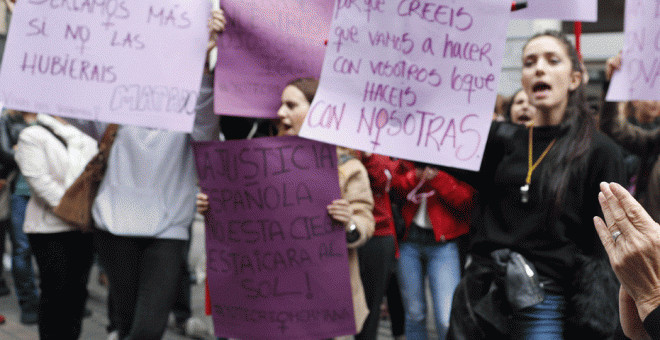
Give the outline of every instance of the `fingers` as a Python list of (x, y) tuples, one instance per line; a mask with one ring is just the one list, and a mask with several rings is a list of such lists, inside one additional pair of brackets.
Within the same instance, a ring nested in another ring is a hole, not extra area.
[(434, 168), (427, 167), (426, 172), (426, 178), (427, 180), (431, 180), (436, 177), (439, 171), (438, 169)]
[(222, 9), (218, 9), (211, 12), (211, 16), (208, 21), (208, 27), (211, 33), (216, 33), (214, 34), (220, 33), (224, 30), (226, 23), (226, 18)]
[(424, 174), (424, 169), (416, 168), (415, 167), (415, 172), (417, 180), (418, 179), (422, 179)]
[(197, 211), (201, 214), (202, 214), (206, 213), (209, 209), (209, 203), (208, 196), (202, 192), (198, 192), (196, 196), (196, 201)]
[(620, 185), (616, 183), (610, 183), (610, 189), (619, 202), (627, 217), (630, 222), (631, 228), (630, 232), (638, 231), (644, 233), (645, 229), (652, 228), (656, 228), (657, 226), (655, 222), (642, 206), (638, 203), (628, 191)]
[[(614, 245), (614, 240), (606, 224), (601, 218), (597, 216), (593, 218), (595, 227), (598, 235), (603, 245), (611, 260), (614, 250), (615, 252)], [(600, 199), (600, 194), (599, 197)]]
[(610, 184), (603, 182), (600, 186), (601, 192), (606, 200), (602, 201), (599, 194), (599, 201), (601, 204), (606, 223), (610, 232), (620, 231), (624, 236), (634, 231), (634, 228), (625, 210), (621, 205), (620, 200), (616, 197), (612, 191), (613, 187), (616, 191), (616, 186), (611, 186)]
[(620, 69), (622, 62), (622, 56), (621, 52), (615, 56), (608, 58), (606, 62), (606, 76), (607, 80), (610, 80), (612, 76), (615, 71)]
[(350, 222), (351, 214), (349, 203), (344, 199), (335, 200), (329, 205), (327, 207), (329, 215), (335, 220), (342, 223), (342, 224), (346, 225)]
[(609, 184), (604, 182), (600, 184), (601, 191), (598, 195), (598, 198), (604, 217), (605, 222), (607, 227), (611, 230), (613, 225), (615, 224), (615, 219), (614, 214), (611, 208), (610, 203), (607, 198), (608, 193), (610, 197), (614, 197), (609, 188)]

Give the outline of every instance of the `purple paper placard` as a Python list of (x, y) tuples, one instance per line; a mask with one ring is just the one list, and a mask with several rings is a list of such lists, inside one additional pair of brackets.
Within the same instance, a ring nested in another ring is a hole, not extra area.
[(302, 137), (399, 158), (471, 170), (479, 170), (492, 118), (505, 43), (511, 4), (501, 0), (454, 0), (450, 2), (421, 2), (414, 0), (399, 1), (337, 2), (319, 87), (299, 135)]
[(293, 137), (268, 137), (255, 139), (220, 142), (193, 142), (196, 164), (201, 188), (210, 198), (210, 209), (206, 216), (207, 269), (215, 331), (216, 336), (246, 339), (319, 339), (356, 333), (352, 303), (345, 234), (341, 226), (333, 225), (326, 208), (331, 201), (340, 197), (335, 146)]
[(52, 114), (59, 116), (166, 129), (183, 132), (192, 132), (196, 103), (201, 81), (208, 35), (207, 21), (212, 7), (208, 1), (147, 0), (143, 1), (68, 1), (22, 0), (17, 2), (11, 21), (0, 74), (0, 92), (7, 108)]
[(656, 2), (642, 1), (626, 1), (624, 34), (625, 34), (621, 68), (613, 75), (606, 99), (608, 101), (649, 100), (660, 100), (660, 78), (660, 19), (660, 8)]
[(597, 22), (597, 0), (527, 0), (528, 4), (527, 8), (513, 12), (511, 19), (554, 19), (572, 21)]
[(215, 92), (214, 110), (217, 114), (251, 117), (276, 118), (276, 113), (281, 101), (282, 88), (292, 80), (302, 77), (319, 77), (325, 51), (325, 42), (328, 37), (333, 4), (333, 0), (223, 0), (222, 5), (228, 20), (226, 31), (218, 37), (218, 59), (215, 72)]

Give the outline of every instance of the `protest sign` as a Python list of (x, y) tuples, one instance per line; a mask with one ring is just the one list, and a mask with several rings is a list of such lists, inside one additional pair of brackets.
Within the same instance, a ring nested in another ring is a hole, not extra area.
[(527, 7), (521, 10), (513, 12), (511, 19), (554, 19), (570, 21), (596, 22), (597, 18), (598, 0), (527, 0)]
[(191, 132), (194, 120), (196, 102), (200, 86), (208, 37), (207, 21), (210, 14), (211, 5), (206, 1), (94, 1), (89, 0), (69, 1), (27, 0), (17, 2), (10, 26), (0, 74), (0, 92), (7, 107), (19, 110), (51, 114), (59, 116)]
[(459, 0), (446, 4), (408, 0), (389, 2), (382, 0), (342, 0), (336, 2), (333, 23), (318, 90), (300, 133), (302, 137), (399, 158), (474, 170), (479, 168), (494, 108), (511, 4), (498, 0)]
[(207, 271), (216, 336), (246, 339), (320, 339), (355, 333), (345, 234), (344, 228), (333, 223), (327, 212), (327, 205), (341, 197), (338, 182), (336, 147), (296, 137), (269, 137), (249, 140), (238, 140), (223, 142), (197, 142), (193, 144), (201, 190), (209, 196), (210, 208), (206, 216)]
[(606, 99), (610, 101), (645, 100), (660, 100), (660, 91), (654, 87), (660, 83), (660, 35), (660, 2), (654, 1), (626, 1), (624, 35), (624, 47), (622, 51), (622, 62), (621, 69), (614, 73)]
[(215, 112), (219, 114), (252, 117), (276, 118), (276, 113), (281, 101), (281, 93), (286, 84), (297, 78), (306, 77), (319, 78), (329, 30), (333, 4), (333, 0), (223, 0), (222, 6), (228, 19), (226, 30), (218, 39), (218, 60), (215, 73)]

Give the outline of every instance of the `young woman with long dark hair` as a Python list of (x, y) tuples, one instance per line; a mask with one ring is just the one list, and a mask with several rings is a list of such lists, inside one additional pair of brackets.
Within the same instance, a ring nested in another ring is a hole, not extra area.
[(602, 216), (597, 198), (600, 182), (621, 182), (623, 178), (621, 151), (615, 143), (598, 131), (594, 115), (585, 104), (584, 95), (583, 68), (573, 45), (562, 33), (549, 31), (534, 36), (524, 45), (522, 59), (522, 85), (537, 113), (526, 126), (503, 123), (493, 123), (480, 172), (468, 181), (479, 191), (470, 231), (470, 262), (454, 296), (449, 337), (453, 339), (476, 339), (496, 336), (517, 339), (562, 339), (580, 335), (586, 338), (607, 338), (616, 328), (617, 285), (593, 227), (592, 216)]
[[(347, 231), (352, 230), (356, 231), (357, 238), (348, 240), (348, 257), (356, 330), (360, 332), (369, 313), (365, 296), (365, 292), (360, 275), (360, 268), (357, 250), (370, 240), (374, 233), (375, 227), (373, 212), (374, 202), (367, 172), (364, 166), (354, 155), (354, 151), (341, 147), (337, 147), (339, 183), (341, 198), (332, 201), (327, 207), (329, 215), (336, 221), (346, 226)], [(282, 104), (277, 113), (279, 119), (277, 123), (278, 136), (297, 136), (301, 128), (317, 90), (319, 82), (314, 78), (300, 78), (292, 81), (283, 90), (281, 100)], [(197, 196), (197, 211), (204, 214), (209, 208), (209, 200), (207, 195), (200, 192)]]

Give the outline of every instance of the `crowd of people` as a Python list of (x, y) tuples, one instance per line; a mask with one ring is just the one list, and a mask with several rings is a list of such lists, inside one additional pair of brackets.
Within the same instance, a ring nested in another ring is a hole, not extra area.
[[(346, 228), (350, 275), (357, 339), (376, 339), (385, 298), (389, 306), (394, 338), (416, 340), (429, 338), (427, 294), (430, 290), (435, 329), (440, 339), (557, 339), (660, 338), (660, 225), (660, 161), (659, 102), (603, 103), (601, 112), (593, 112), (585, 102), (586, 70), (573, 44), (561, 32), (549, 31), (532, 36), (523, 47), (521, 89), (498, 103), (478, 173), (337, 147), (340, 198), (328, 203), (328, 215)], [(190, 318), (190, 285), (186, 266), (195, 211), (205, 215), (214, 203), (197, 185), (191, 140), (225, 140), (224, 130), (236, 131), (254, 124), (249, 134), (231, 138), (251, 138), (262, 135), (297, 136), (320, 84), (317, 78), (294, 79), (283, 89), (276, 121), (223, 120), (213, 112), (213, 69), (205, 66), (192, 134), (123, 125), (114, 130), (113, 125), (64, 119), (44, 114), (7, 110), (0, 118), (0, 184), (6, 196), (0, 197), (0, 225), (9, 232), (12, 248), (12, 276), (24, 324), (38, 324), (40, 339), (76, 339), (80, 337), (90, 269), (95, 259), (108, 279), (108, 339), (162, 339), (171, 313), (175, 312), (177, 325), (185, 325)], [(98, 151), (98, 142), (107, 130), (115, 134), (106, 170), (92, 208), (94, 231), (86, 234), (53, 214), (66, 190)], [(227, 22), (222, 10), (214, 10), (209, 21), (209, 52)], [(607, 81), (622, 65), (621, 54), (607, 60)], [(0, 279), (0, 296), (10, 292)], [(38, 266), (32, 269), (32, 255)]]

